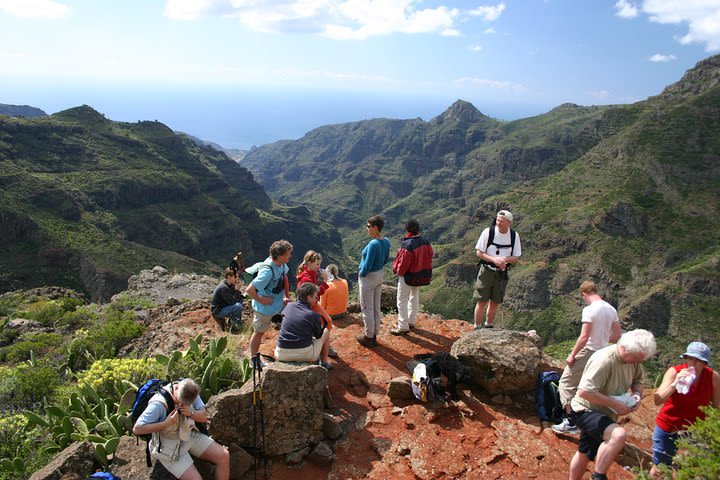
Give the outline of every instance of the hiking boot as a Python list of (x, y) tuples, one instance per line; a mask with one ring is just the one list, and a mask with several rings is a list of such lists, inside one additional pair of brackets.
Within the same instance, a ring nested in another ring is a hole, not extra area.
[(368, 337), (363, 334), (356, 337), (357, 342), (366, 347), (366, 348), (370, 348), (376, 345), (376, 342), (374, 337), (372, 338)]
[(593, 472), (591, 475), (591, 480), (608, 480), (608, 477), (604, 474)]
[(402, 330), (398, 328), (397, 328), (390, 331), (391, 334), (396, 336), (405, 335), (409, 333), (409, 330)]
[(333, 347), (329, 347), (328, 354), (329, 357), (332, 358), (336, 358), (338, 357), (338, 353), (337, 352)]
[(409, 324), (409, 328), (412, 329), (416, 328), (415, 327), (415, 325), (413, 324)]
[(564, 418), (561, 423), (554, 425), (551, 427), (554, 432), (559, 433), (575, 435), (580, 433), (579, 428), (570, 422), (569, 418)]

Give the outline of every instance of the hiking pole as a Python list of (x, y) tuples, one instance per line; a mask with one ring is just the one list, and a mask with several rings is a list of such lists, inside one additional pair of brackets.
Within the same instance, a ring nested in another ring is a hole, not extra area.
[(260, 352), (257, 352), (256, 357), (257, 361), (258, 381), (258, 399), (257, 401), (260, 406), (260, 455), (262, 456), (263, 466), (263, 478), (267, 480), (268, 476), (267, 471), (267, 457), (265, 454), (265, 415), (262, 400), (262, 360), (260, 357)]
[[(259, 457), (257, 447), (257, 432), (256, 405), (257, 383), (256, 378), (257, 372), (257, 368), (253, 368), (253, 393), (252, 400), (253, 422), (253, 450), (255, 458), (254, 479), (257, 480), (257, 472)], [(251, 357), (250, 360), (252, 364), (255, 360), (255, 358)]]

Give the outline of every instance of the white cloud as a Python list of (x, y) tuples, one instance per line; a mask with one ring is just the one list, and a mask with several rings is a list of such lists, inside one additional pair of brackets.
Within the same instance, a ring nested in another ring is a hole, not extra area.
[(481, 17), (487, 21), (494, 21), (498, 19), (506, 7), (505, 3), (501, 3), (496, 6), (480, 6), (475, 9), (468, 11), (468, 15)]
[(496, 34), (496, 30), (491, 27), (486, 29), (483, 32), (483, 34), (489, 35), (494, 34)]
[(622, 18), (634, 18), (638, 16), (638, 9), (635, 5), (631, 3), (626, 0), (618, 0), (614, 7), (617, 9), (616, 15)]
[(172, 18), (190, 20), (206, 15), (234, 16), (251, 29), (266, 32), (295, 32), (316, 33), (336, 39), (364, 39), (369, 37), (394, 33), (432, 33), (448, 36), (458, 36), (461, 32), (454, 26), (460, 15), (459, 9), (440, 6), (434, 8), (418, 9), (419, 0), (166, 0), (165, 15)]
[(680, 43), (685, 45), (693, 43), (704, 44), (706, 52), (714, 52), (720, 50), (720, 1), (716, 0), (642, 0), (635, 4), (627, 0), (620, 0), (614, 5), (617, 10), (616, 16), (627, 18), (634, 18), (642, 13), (648, 16), (651, 22), (663, 24), (687, 24), (688, 33), (678, 39)]
[(455, 80), (454, 83), (459, 84), (465, 84), (473, 86), (503, 90), (511, 90), (518, 93), (527, 91), (527, 88), (521, 84), (503, 80), (497, 80), (474, 77), (462, 77)]
[(594, 91), (588, 92), (588, 95), (594, 98), (599, 99), (607, 99), (609, 96), (609, 92), (605, 90), (596, 90)]
[(12, 16), (36, 18), (60, 18), (65, 16), (69, 9), (67, 5), (50, 0), (0, 0), (0, 10)]
[(674, 55), (667, 55), (656, 53), (649, 58), (649, 61), (654, 62), (667, 62), (672, 61), (677, 59), (678, 58)]
[(720, 51), (720, 3), (716, 0), (687, 0), (683, 1), (675, 0), (644, 0), (642, 10), (650, 16), (650, 21), (665, 24), (688, 24), (688, 33), (679, 40), (681, 44), (699, 43), (704, 44), (706, 52)]
[(473, 45), (471, 45), (467, 48), (471, 51), (475, 52), (479, 52), (482, 50), (482, 46), (477, 44)]

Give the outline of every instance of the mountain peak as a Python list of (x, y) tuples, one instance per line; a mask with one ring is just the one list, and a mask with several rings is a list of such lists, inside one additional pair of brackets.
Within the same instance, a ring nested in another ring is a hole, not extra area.
[(482, 120), (488, 118), (483, 114), (473, 105), (469, 102), (458, 99), (444, 112), (433, 119), (434, 122), (443, 123), (451, 121), (455, 121), (461, 123), (474, 123)]
[(698, 62), (694, 68), (687, 70), (681, 80), (665, 88), (660, 96), (672, 100), (684, 100), (691, 96), (703, 94), (719, 84), (720, 84), (720, 55), (715, 55)]
[(82, 122), (101, 123), (110, 123), (110, 121), (101, 113), (87, 105), (82, 105), (82, 106), (70, 108), (53, 114), (53, 117), (58, 117), (65, 120)]

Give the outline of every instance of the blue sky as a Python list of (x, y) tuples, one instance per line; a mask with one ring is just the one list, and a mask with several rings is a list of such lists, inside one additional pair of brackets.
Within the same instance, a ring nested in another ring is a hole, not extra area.
[(49, 113), (87, 103), (112, 119), (130, 121), (157, 119), (176, 129), (230, 146), (243, 148), (284, 138), (295, 138), (322, 124), (382, 117), (428, 119), (440, 113), (458, 98), (468, 100), (487, 115), (506, 120), (538, 114), (566, 101), (585, 105), (635, 102), (659, 93), (698, 61), (720, 51), (720, 0), (508, 0), (497, 2), (455, 0), (39, 0), (0, 0), (0, 103), (36, 105)]

